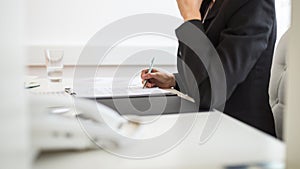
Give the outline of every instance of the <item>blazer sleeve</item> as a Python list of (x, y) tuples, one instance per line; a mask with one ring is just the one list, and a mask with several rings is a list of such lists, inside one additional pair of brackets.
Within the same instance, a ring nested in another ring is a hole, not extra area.
[[(174, 88), (184, 93), (188, 93), (188, 92), (185, 86), (182, 82), (185, 79), (178, 73), (174, 73), (176, 84)], [(194, 25), (203, 32), (205, 31), (203, 26), (201, 22), (202, 21), (196, 20), (190, 20), (186, 22), (188, 22)], [(179, 40), (179, 44), (178, 55), (182, 53), (185, 55), (189, 55), (190, 51), (186, 51), (187, 47), (181, 47), (179, 46), (184, 46), (184, 44), (182, 44)], [(177, 59), (177, 63), (181, 62), (182, 60), (181, 61), (181, 56), (178, 56), (179, 59)], [(177, 33), (179, 28), (180, 30), (181, 28), (181, 27), (185, 27), (186, 23), (183, 24), (183, 25), (177, 29)], [(206, 72), (204, 68), (205, 67), (201, 65), (202, 69), (202, 72)], [(203, 76), (202, 77), (206, 78), (207, 74)], [(204, 80), (199, 80), (202, 81)], [(189, 48), (188, 50), (190, 50)]]
[[(273, 0), (249, 0), (234, 11), (227, 11), (232, 14), (226, 22), (226, 27), (220, 32), (218, 44), (214, 46), (218, 53), (225, 72), (227, 84), (227, 98), (229, 98), (237, 86), (245, 80), (259, 58), (261, 56), (268, 46), (269, 38), (276, 21), (275, 19), (274, 2)], [(204, 81), (209, 78), (207, 73), (203, 72), (203, 65), (192, 67), (190, 68), (195, 70), (192, 72), (197, 72), (201, 71), (201, 78), (197, 78)], [(200, 20), (196, 21), (194, 19), (193, 24), (203, 31), (203, 27)], [(184, 32), (178, 29), (185, 29), (185, 23), (176, 30), (176, 32)], [(192, 52), (180, 52), (184, 55)], [(222, 10), (230, 10), (229, 6), (228, 8)]]

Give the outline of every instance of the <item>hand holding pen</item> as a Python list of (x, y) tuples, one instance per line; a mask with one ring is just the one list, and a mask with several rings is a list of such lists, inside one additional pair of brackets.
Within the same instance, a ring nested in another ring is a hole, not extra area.
[(143, 87), (151, 88), (154, 87), (158, 87), (167, 89), (168, 88), (175, 87), (176, 84), (174, 75), (169, 73), (162, 72), (154, 68), (153, 67), (154, 58), (153, 60), (152, 58), (153, 62), (151, 61), (150, 67), (151, 68), (142, 70), (141, 75), (141, 77), (143, 81)]

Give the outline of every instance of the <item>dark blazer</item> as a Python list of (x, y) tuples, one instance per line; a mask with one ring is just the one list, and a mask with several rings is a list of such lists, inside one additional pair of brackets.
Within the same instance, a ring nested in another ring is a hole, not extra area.
[[(205, 34), (218, 53), (224, 69), (226, 77), (227, 91), (227, 99), (225, 105), (224, 113), (225, 113), (265, 132), (275, 136), (275, 131), (273, 115), (269, 103), (268, 87), (269, 87), (270, 72), (276, 37), (276, 21), (274, 0), (217, 0), (203, 24), (198, 20), (193, 20), (186, 22), (177, 29), (175, 33), (180, 34), (180, 30), (185, 29), (186, 23), (192, 23)], [(210, 78), (203, 64), (194, 52), (179, 40), (178, 58), (184, 62), (191, 70), (195, 76), (200, 93), (200, 110), (206, 110), (210, 108), (211, 102), (211, 89)], [(182, 63), (178, 61), (177, 64), (179, 73), (175, 75), (176, 81), (184, 84), (188, 87), (189, 80), (185, 76)], [(203, 17), (210, 0), (204, 0), (200, 10)], [(186, 87), (186, 92), (192, 94), (190, 90)]]

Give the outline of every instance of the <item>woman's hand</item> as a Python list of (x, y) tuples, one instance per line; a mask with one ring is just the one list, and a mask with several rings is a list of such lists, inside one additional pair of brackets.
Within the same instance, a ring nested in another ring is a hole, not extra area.
[(177, 0), (178, 7), (183, 18), (186, 21), (190, 20), (195, 19), (201, 20), (200, 7), (202, 4), (203, 0)]
[(141, 75), (141, 77), (143, 81), (142, 83), (144, 84), (145, 80), (148, 80), (146, 87), (150, 88), (154, 87), (167, 88), (175, 87), (176, 84), (174, 75), (158, 71), (157, 69), (152, 69), (152, 72), (150, 73), (148, 73), (148, 69), (144, 69), (146, 70), (142, 70)]

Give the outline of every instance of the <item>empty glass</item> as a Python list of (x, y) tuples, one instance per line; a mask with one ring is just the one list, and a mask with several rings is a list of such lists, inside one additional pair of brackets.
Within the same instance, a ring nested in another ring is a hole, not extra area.
[(45, 52), (46, 61), (47, 71), (48, 79), (52, 82), (60, 82), (62, 81), (63, 71), (63, 60), (64, 52), (63, 50), (59, 50), (47, 49), (43, 52)]

